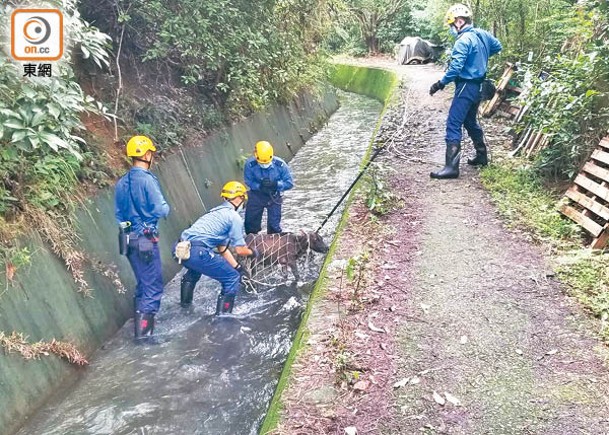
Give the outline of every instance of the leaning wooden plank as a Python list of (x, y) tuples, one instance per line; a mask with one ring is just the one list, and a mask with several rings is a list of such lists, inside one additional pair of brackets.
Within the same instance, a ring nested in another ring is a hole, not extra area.
[(565, 196), (566, 196), (592, 212), (606, 221), (609, 221), (609, 208), (600, 204), (593, 199), (578, 191), (571, 187), (565, 192)]
[(599, 149), (595, 149), (592, 154), (591, 158), (598, 161), (609, 165), (609, 153), (604, 151), (602, 151)]
[(510, 105), (508, 111), (512, 116), (517, 116), (519, 113), (521, 109), (521, 106), (517, 105)]
[(509, 157), (513, 157), (518, 154), (527, 140), (529, 136), (532, 132), (532, 128), (528, 127), (523, 133), (522, 136), (521, 134), (522, 139), (515, 149), (509, 153)]
[(609, 182), (609, 169), (604, 168), (594, 164), (594, 163), (589, 161), (583, 166), (582, 170), (604, 181)]
[(601, 233), (598, 237), (594, 239), (590, 247), (593, 249), (602, 249), (606, 246), (608, 241), (609, 241), (609, 224), (606, 224), (603, 229)]
[(595, 222), (591, 219), (585, 216), (578, 211), (572, 207), (568, 205), (563, 205), (560, 209), (561, 213), (568, 217), (577, 223), (581, 226), (587, 231), (595, 237), (597, 237), (603, 231), (603, 227)]
[(495, 94), (491, 100), (483, 107), (481, 112), (481, 116), (491, 116), (498, 106), (505, 97), (504, 89), (508, 84), (514, 72), (513, 68), (513, 64), (509, 63), (501, 78), (496, 86), (496, 90)]
[(540, 130), (535, 136), (528, 146), (528, 148), (526, 152), (526, 157), (529, 158), (532, 154), (537, 144), (541, 141), (543, 137), (543, 134)]
[(529, 109), (530, 107), (530, 105), (524, 105), (526, 106), (522, 106), (519, 112), (514, 121), (516, 124), (516, 122), (520, 122), (521, 120)]
[(515, 86), (512, 86), (508, 85), (507, 87), (506, 85), (506, 90), (512, 92), (514, 92), (519, 94), (523, 92), (523, 89), (519, 87)]
[(574, 183), (584, 188), (593, 194), (606, 201), (609, 201), (609, 189), (597, 183), (580, 173), (575, 179)]

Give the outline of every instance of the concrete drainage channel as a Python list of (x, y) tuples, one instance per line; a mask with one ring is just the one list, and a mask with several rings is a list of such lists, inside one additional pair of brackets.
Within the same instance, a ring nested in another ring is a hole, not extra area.
[[(259, 290), (257, 294), (244, 293), (239, 297), (233, 317), (221, 319), (212, 317), (213, 305), (218, 289), (216, 282), (202, 279), (195, 292), (195, 310), (184, 313), (179, 307), (179, 274), (169, 282), (158, 319), (158, 344), (133, 347), (130, 321), (91, 358), (92, 364), (79, 378), (76, 384), (55, 396), (21, 429), (20, 434), (111, 433), (256, 433), (261, 425), (298, 329), (313, 285), (319, 273), (323, 258), (314, 256), (303, 270), (303, 282)], [(352, 93), (341, 97), (342, 106), (323, 129), (310, 139), (291, 161), (297, 187), (287, 195), (284, 204), (284, 229), (292, 231), (316, 228), (357, 173), (361, 161), (367, 150), (382, 107), (378, 102)], [(327, 241), (331, 239), (340, 218), (338, 213), (321, 232)], [(198, 185), (205, 204), (213, 205), (213, 197)], [(197, 183), (197, 173), (208, 172), (193, 170), (193, 181)], [(175, 228), (185, 227), (187, 223), (181, 222)], [(162, 171), (172, 171), (164, 166)]]

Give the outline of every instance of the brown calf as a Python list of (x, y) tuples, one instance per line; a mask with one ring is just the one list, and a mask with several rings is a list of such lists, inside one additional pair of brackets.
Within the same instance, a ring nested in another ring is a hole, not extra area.
[(297, 260), (306, 254), (310, 250), (317, 252), (324, 253), (328, 252), (328, 247), (320, 235), (316, 232), (306, 232), (302, 231), (298, 233), (268, 234), (247, 234), (246, 239), (247, 247), (256, 249), (260, 255), (255, 264), (273, 265), (278, 264), (282, 266), (282, 270), (287, 274), (287, 268), (289, 267), (297, 281), (300, 279), (297, 267)]

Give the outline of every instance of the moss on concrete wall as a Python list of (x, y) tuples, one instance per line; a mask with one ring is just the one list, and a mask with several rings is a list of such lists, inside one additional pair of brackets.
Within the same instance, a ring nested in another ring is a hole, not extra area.
[(376, 68), (371, 68), (342, 64), (336, 64), (331, 75), (331, 83), (338, 88), (343, 90), (368, 96), (377, 100), (384, 104), (388, 103), (394, 92), (399, 82), (397, 75), (392, 71)]
[[(166, 281), (180, 269), (171, 258), (171, 245), (181, 232), (205, 211), (220, 202), (219, 189), (229, 179), (242, 179), (242, 170), (238, 163), (242, 154), (250, 154), (256, 141), (266, 139), (273, 143), (277, 155), (288, 160), (316, 130), (320, 119), (326, 119), (338, 106), (334, 92), (328, 92), (321, 96), (304, 95), (285, 107), (278, 107), (259, 114), (215, 134), (196, 147), (182, 149), (164, 158), (155, 170), (172, 210), (171, 215), (160, 224), (161, 237), (160, 246)], [(31, 264), (20, 269), (13, 284), (0, 283), (0, 331), (24, 333), (32, 341), (58, 339), (72, 342), (89, 355), (118, 330), (132, 314), (132, 290), (123, 295), (118, 293), (111, 279), (93, 270), (87, 270), (87, 280), (94, 291), (91, 298), (78, 293), (75, 283), (63, 264), (44, 244), (34, 231), (25, 242), (32, 253)], [(58, 388), (68, 386), (77, 379), (79, 369), (53, 356), (28, 362), (16, 354), (4, 354), (0, 351), (0, 434), (11, 433)], [(108, 189), (89, 201), (78, 214), (79, 228), (74, 229), (82, 239), (79, 247), (93, 263), (114, 264), (125, 286), (133, 288), (134, 278), (127, 260), (117, 254), (117, 230), (114, 216), (113, 189)]]

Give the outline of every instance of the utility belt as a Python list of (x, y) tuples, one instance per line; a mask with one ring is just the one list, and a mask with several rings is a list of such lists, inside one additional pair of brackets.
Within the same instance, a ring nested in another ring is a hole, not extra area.
[(151, 228), (145, 228), (142, 235), (137, 235), (131, 232), (131, 226), (130, 222), (121, 222), (119, 225), (119, 233), (118, 237), (119, 245), (119, 254), (127, 256), (134, 252), (137, 252), (141, 260), (147, 263), (153, 260), (154, 250), (154, 245), (158, 243), (159, 237), (158, 230)]
[(455, 81), (456, 84), (464, 83), (468, 83), (481, 84), (485, 81), (486, 77), (487, 76), (483, 76), (483, 77), (475, 79), (467, 79), (459, 77), (456, 78)]

